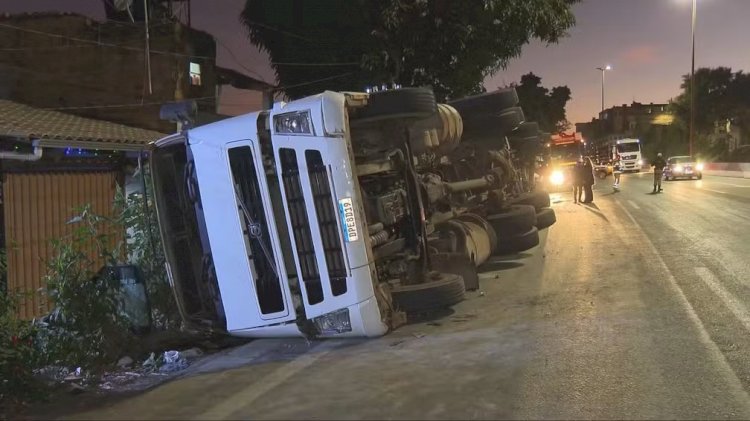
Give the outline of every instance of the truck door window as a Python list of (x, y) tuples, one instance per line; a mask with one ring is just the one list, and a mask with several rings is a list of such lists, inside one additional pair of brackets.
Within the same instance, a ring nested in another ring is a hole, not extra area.
[(237, 194), (238, 209), (243, 225), (243, 231), (248, 258), (255, 282), (256, 291), (262, 314), (268, 314), (280, 312), (285, 309), (283, 296), (268, 232), (267, 219), (263, 205), (263, 197), (260, 191), (254, 159), (250, 146), (241, 146), (230, 149), (228, 154), (232, 174)]

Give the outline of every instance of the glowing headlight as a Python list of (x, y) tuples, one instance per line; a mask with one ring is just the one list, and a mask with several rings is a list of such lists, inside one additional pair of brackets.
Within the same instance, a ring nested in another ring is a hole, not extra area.
[(553, 185), (559, 185), (563, 184), (564, 180), (564, 175), (561, 171), (557, 170), (556, 170), (554, 171), (553, 171), (550, 177), (550, 180)]
[(643, 166), (643, 160), (638, 160), (637, 163), (638, 166)]
[(696, 165), (696, 169), (699, 171), (703, 171), (704, 169), (704, 165), (703, 163), (699, 163)]
[(676, 165), (673, 170), (676, 172), (682, 172), (683, 170), (683, 166), (681, 165)]

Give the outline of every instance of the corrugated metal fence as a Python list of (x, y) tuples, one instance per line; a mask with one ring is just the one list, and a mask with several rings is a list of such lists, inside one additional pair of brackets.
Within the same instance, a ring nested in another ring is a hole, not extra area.
[(91, 205), (93, 212), (102, 215), (110, 215), (119, 174), (115, 172), (47, 172), (43, 173), (5, 173), (3, 185), (5, 204), (4, 212), (7, 254), (8, 258), (8, 291), (27, 291), (31, 293), (22, 304), (19, 316), (28, 319), (49, 313), (50, 305), (44, 297), (36, 291), (44, 285), (43, 277), (47, 272), (47, 263), (52, 255), (52, 240), (62, 238), (73, 231), (74, 226), (66, 223), (77, 214), (76, 209), (87, 204)]

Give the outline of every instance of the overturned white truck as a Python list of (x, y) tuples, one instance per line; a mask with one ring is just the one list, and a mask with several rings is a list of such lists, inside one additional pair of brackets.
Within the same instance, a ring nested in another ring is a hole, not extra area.
[[(151, 161), (155, 201), (170, 279), (184, 322), (193, 327), (225, 331), (237, 336), (379, 336), (402, 323), (404, 314), (423, 312), (455, 304), (463, 299), (465, 290), (478, 287), (477, 267), (496, 251), (504, 230), (535, 231), (536, 213), (534, 206), (504, 206), (502, 198), (508, 169), (484, 163), (475, 178), (447, 173), (461, 157), (453, 156), (461, 139), (462, 119), (453, 107), (437, 104), (430, 89), (408, 88), (371, 94), (327, 92), (287, 103), (278, 103), (270, 110), (248, 114), (189, 130), (154, 142)], [(506, 246), (503, 251), (520, 251), (539, 242)]]

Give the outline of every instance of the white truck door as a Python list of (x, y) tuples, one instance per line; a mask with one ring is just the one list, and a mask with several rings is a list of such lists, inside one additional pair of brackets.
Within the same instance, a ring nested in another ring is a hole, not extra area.
[(273, 213), (261, 155), (255, 140), (241, 140), (222, 144), (199, 143), (191, 145), (195, 158), (198, 179), (200, 183), (207, 228), (226, 316), (228, 330), (248, 329), (295, 320), (296, 316)]

